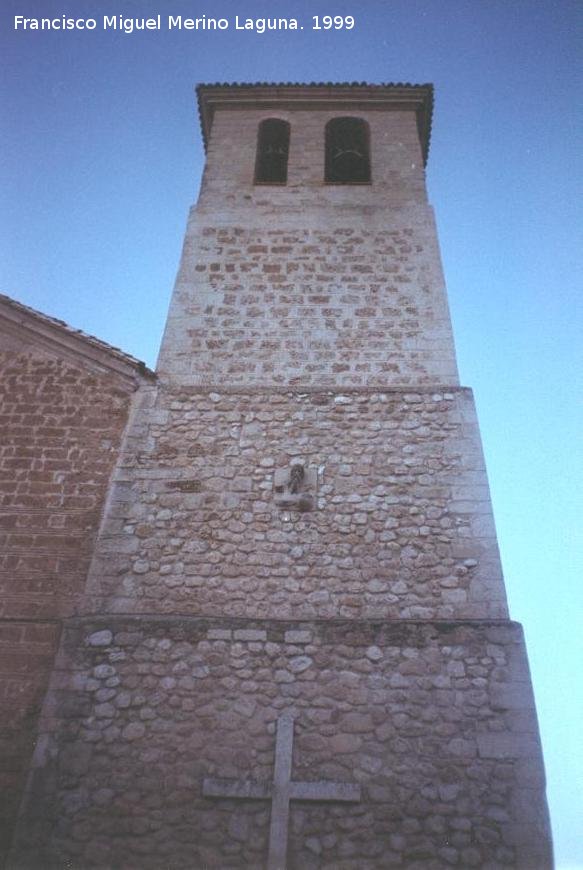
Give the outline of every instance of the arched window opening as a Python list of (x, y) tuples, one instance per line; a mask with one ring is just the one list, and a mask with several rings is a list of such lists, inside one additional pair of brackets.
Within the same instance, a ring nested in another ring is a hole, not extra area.
[(280, 119), (271, 118), (260, 122), (258, 133), (257, 150), (255, 173), (255, 183), (270, 184), (287, 184), (287, 169), (289, 150), (290, 128), (289, 123)]
[(325, 181), (332, 183), (366, 183), (371, 181), (370, 164), (369, 133), (367, 123), (362, 119), (351, 117), (333, 118), (326, 126), (325, 137)]

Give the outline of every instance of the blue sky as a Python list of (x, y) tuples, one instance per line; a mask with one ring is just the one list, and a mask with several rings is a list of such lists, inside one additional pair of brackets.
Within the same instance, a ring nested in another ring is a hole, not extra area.
[[(583, 867), (582, 802), (583, 649), (580, 638), (583, 610), (582, 394), (581, 215), (581, 44), (583, 4), (580, 0), (302, 0), (186, 2), (182, 0), (35, 0), (4, 0), (0, 14), (2, 150), (0, 181), (2, 185), (0, 290), (154, 364), (178, 261), (187, 211), (196, 196), (203, 158), (193, 93), (193, 84), (203, 81), (431, 81), (437, 91), (428, 173), (429, 194), (436, 210), (462, 382), (475, 390), (512, 615), (525, 627), (544, 747), (558, 870)], [(14, 32), (12, 16), (138, 17), (156, 15), (297, 16), (306, 28), (299, 33), (173, 32)], [(354, 15), (357, 27), (344, 33), (310, 31), (312, 14)]]

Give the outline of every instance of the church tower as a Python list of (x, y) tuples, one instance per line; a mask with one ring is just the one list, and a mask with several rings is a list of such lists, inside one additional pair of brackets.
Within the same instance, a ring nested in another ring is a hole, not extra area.
[(551, 868), (552, 861), (538, 728), (521, 628), (509, 619), (472, 391), (459, 384), (435, 225), (424, 183), (433, 102), (430, 85), (202, 85), (197, 91), (207, 157), (198, 204), (191, 211), (155, 381), (140, 388), (111, 487), (81, 610), (65, 624), (12, 856), (12, 867), (292, 870), (374, 870), (378, 868)]

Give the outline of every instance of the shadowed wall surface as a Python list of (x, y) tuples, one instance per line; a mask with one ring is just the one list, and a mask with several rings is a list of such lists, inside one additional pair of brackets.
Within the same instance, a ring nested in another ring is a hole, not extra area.
[(35, 743), (38, 718), (59, 641), (62, 619), (76, 612), (82, 594), (108, 485), (128, 415), (132, 395), (140, 378), (137, 361), (1, 296), (0, 301), (0, 529), (0, 787), (2, 794), (0, 849), (3, 855), (8, 845), (26, 771)]

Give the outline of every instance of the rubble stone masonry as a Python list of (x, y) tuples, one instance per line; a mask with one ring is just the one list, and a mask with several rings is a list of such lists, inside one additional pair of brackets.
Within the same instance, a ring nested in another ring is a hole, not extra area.
[[(306, 390), (211, 391), (152, 387), (134, 416), (133, 439), (128, 439), (113, 486), (109, 510), (88, 584), (92, 611), (154, 612), (244, 616), (405, 618), (504, 617), (507, 613), (490, 502), (471, 393), (456, 387), (449, 390)], [(274, 497), (274, 472), (298, 461), (318, 471), (318, 489), (313, 511), (281, 510)]]
[(540, 745), (520, 627), (508, 622), (302, 622), (164, 617), (112, 617), (69, 621), (44, 726), (57, 735), (37, 752), (33, 794), (51, 792), (55, 799), (32, 807), (31, 822), (21, 831), (19, 866), (52, 867), (57, 854), (62, 866), (90, 868), (242, 868), (260, 870), (265, 866), (270, 809), (268, 802), (205, 798), (201, 792), (205, 775), (268, 783), (273, 779), (276, 717), (284, 710), (295, 717), (294, 779), (316, 782), (330, 780), (361, 784), (362, 798), (356, 805), (292, 803), (288, 866), (293, 870), (374, 870), (381, 867), (430, 868), (542, 868), (549, 859), (540, 835), (546, 818), (539, 761)]

